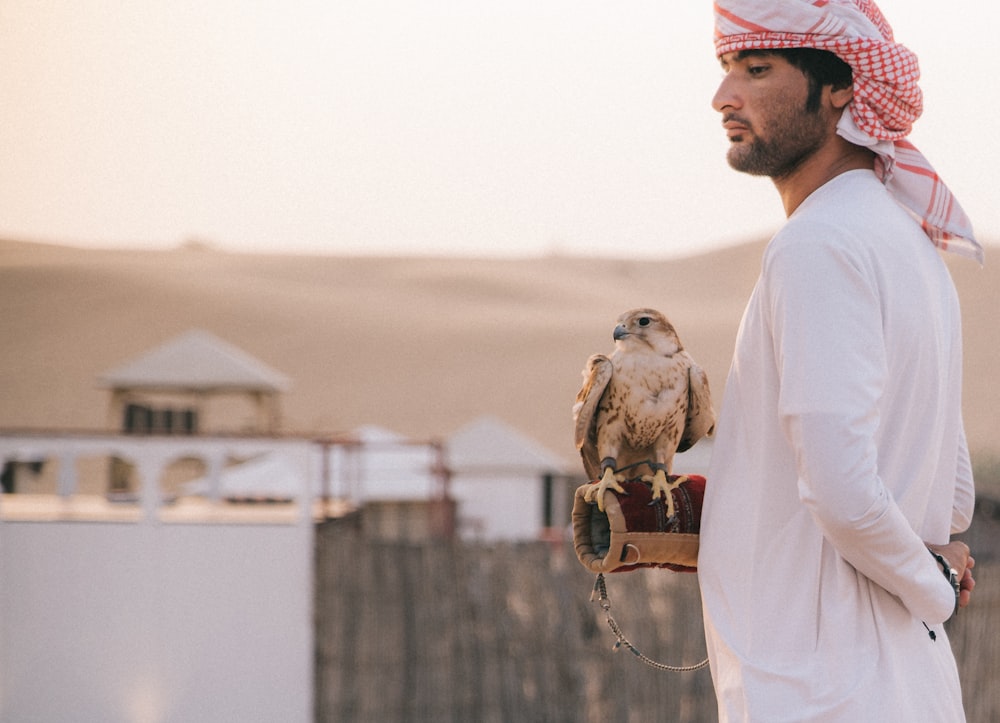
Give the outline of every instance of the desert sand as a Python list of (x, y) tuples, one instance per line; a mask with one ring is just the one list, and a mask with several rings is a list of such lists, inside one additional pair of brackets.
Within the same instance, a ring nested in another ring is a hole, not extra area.
[[(155, 251), (89, 250), (46, 244), (0, 240), (0, 429), (107, 429), (107, 392), (96, 383), (99, 375), (192, 328), (206, 329), (292, 378), (293, 386), (283, 400), (282, 431), (290, 433), (337, 433), (374, 423), (421, 441), (445, 436), (483, 414), (496, 416), (575, 464), (570, 411), (589, 354), (611, 351), (614, 320), (624, 310), (642, 305), (660, 309), (673, 321), (686, 347), (708, 372), (718, 408), (742, 308), (757, 276), (763, 241), (695, 257), (665, 261), (560, 257), (521, 259), (354, 257), (233, 254), (201, 248)], [(948, 259), (963, 305), (965, 329), (965, 416), (970, 445), (975, 455), (1000, 454), (996, 409), (1000, 408), (1000, 365), (996, 360), (1000, 329), (1000, 268), (994, 246), (984, 268), (963, 259)]]

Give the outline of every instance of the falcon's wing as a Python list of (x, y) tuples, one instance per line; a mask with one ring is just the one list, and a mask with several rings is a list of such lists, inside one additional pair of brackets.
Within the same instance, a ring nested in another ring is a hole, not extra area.
[(596, 424), (598, 407), (605, 390), (612, 377), (613, 371), (612, 362), (607, 356), (596, 354), (588, 359), (584, 374), (584, 384), (578, 394), (573, 410), (575, 425), (575, 444), (580, 451), (586, 473), (591, 480), (599, 478), (601, 473), (599, 456), (596, 448), (597, 436)]
[(683, 452), (690, 448), (704, 436), (709, 436), (713, 433), (716, 419), (712, 404), (707, 375), (698, 365), (692, 362), (688, 369), (688, 405), (684, 428), (677, 451)]

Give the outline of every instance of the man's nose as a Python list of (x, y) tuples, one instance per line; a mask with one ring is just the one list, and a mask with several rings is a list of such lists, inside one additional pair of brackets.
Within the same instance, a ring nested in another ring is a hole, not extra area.
[(728, 109), (738, 109), (741, 103), (733, 81), (731, 75), (726, 75), (720, 83), (715, 94), (712, 99), (712, 105), (713, 109), (721, 113)]

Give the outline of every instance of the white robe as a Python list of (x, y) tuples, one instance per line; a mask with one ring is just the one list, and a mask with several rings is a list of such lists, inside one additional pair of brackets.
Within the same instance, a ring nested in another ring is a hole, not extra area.
[(955, 594), (923, 542), (942, 543), (969, 526), (974, 502), (972, 476), (961, 417), (961, 325), (957, 294), (942, 259), (912, 217), (895, 202), (871, 171), (852, 171), (836, 177), (808, 197), (766, 248), (760, 277), (743, 316), (719, 417), (704, 506), (699, 569), (707, 642), (722, 721), (963, 721), (964, 716), (956, 665), (942, 622), (952, 614)]

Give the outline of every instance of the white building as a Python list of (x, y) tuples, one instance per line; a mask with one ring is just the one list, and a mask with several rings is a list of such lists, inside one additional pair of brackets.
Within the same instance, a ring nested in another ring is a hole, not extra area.
[(562, 528), (569, 524), (573, 489), (572, 484), (566, 481), (564, 460), (500, 420), (486, 416), (478, 419), (457, 430), (446, 441), (448, 465), (451, 473), (450, 494), (457, 501), (458, 530), (461, 537), (488, 540), (536, 540), (548, 528)]
[[(569, 524), (573, 487), (579, 480), (567, 481), (564, 460), (498, 419), (484, 416), (460, 428), (441, 443), (415, 441), (379, 426), (364, 426), (338, 440), (317, 447), (319, 476), (313, 483), (313, 495), (329, 498), (355, 509), (379, 508), (381, 515), (392, 509), (394, 517), (407, 514), (424, 515), (421, 505), (447, 500), (454, 506), (452, 526), (461, 538), (488, 541), (536, 540), (549, 528), (562, 528)], [(221, 471), (216, 495), (225, 499), (285, 499), (303, 484), (294, 467), (279, 456), (267, 455)], [(188, 494), (212, 495), (211, 479), (201, 478), (186, 486)]]

